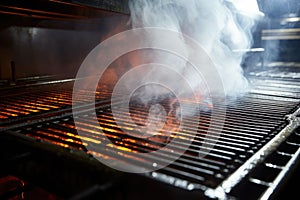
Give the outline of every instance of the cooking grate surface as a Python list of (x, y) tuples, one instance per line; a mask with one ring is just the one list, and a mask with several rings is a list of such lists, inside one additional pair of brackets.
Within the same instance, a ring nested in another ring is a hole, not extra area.
[[(195, 185), (215, 188), (262, 147), (273, 138), (288, 124), (287, 115), (296, 111), (299, 107), (300, 83), (292, 80), (264, 79), (252, 79), (253, 89), (241, 97), (227, 99), (225, 124), (222, 130), (218, 123), (220, 119), (216, 118), (217, 124), (211, 130), (210, 137), (206, 138), (207, 131), (211, 118), (211, 113), (207, 111), (201, 111), (200, 118), (190, 117), (187, 129), (177, 131), (176, 126), (171, 130), (180, 139), (169, 147), (174, 151), (163, 151), (155, 159), (158, 163), (167, 161), (178, 154), (178, 150), (184, 148), (192, 138), (194, 140), (187, 151), (177, 160), (170, 165), (156, 172), (149, 174), (152, 178), (172, 183), (174, 177), (184, 181), (174, 185), (192, 190), (190, 183)], [(145, 167), (155, 164), (142, 157), (136, 157), (136, 153), (153, 151), (165, 145), (168, 140), (165, 136), (145, 139), (127, 135), (120, 129), (133, 131), (137, 128), (137, 124), (128, 124), (123, 127), (118, 127), (114, 120), (109, 103), (96, 108), (98, 123), (94, 123), (91, 112), (87, 111), (76, 117), (81, 117), (80, 124), (76, 127), (81, 129), (82, 134), (78, 135), (71, 112), (63, 117), (54, 120), (46, 119), (41, 122), (26, 126), (12, 127), (12, 131), (67, 148), (83, 150), (96, 157), (115, 159), (126, 156), (126, 162)], [(59, 93), (61, 100), (53, 103), (49, 100), (49, 106), (65, 106), (64, 102), (68, 102), (67, 106), (70, 106), (70, 94)], [(205, 153), (200, 147), (203, 143), (215, 144), (206, 156), (198, 156)], [(47, 100), (47, 96), (55, 96), (55, 92), (38, 93), (40, 101)], [(122, 124), (126, 124), (127, 119), (121, 103), (117, 113), (124, 120)], [(147, 115), (148, 109), (139, 109), (135, 112), (136, 116), (142, 118)], [(101, 147), (100, 152), (98, 147), (104, 141), (107, 136), (114, 145), (108, 144)], [(20, 97), (14, 96), (10, 101), (12, 106), (19, 102)], [(4, 112), (14, 113), (8, 110)], [(111, 157), (108, 155), (116, 155)]]
[[(52, 112), (66, 110), (70, 109), (72, 105), (72, 93), (73, 81), (66, 81), (66, 83), (61, 83), (47, 84), (35, 87), (31, 87), (11, 89), (4, 89), (0, 90), (1, 92), (0, 104), (2, 105), (0, 109), (0, 128), (21, 120), (28, 119), (34, 116), (38, 116), (45, 114), (51, 114)], [(110, 97), (111, 91), (110, 93), (105, 86), (101, 88), (101, 92), (97, 92), (95, 95), (96, 101), (106, 101)], [(74, 102), (79, 106), (88, 103), (90, 98), (86, 91), (81, 91), (80, 94), (82, 101), (80, 102)]]

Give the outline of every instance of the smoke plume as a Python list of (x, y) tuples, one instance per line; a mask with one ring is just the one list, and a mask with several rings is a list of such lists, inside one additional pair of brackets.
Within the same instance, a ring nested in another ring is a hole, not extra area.
[[(130, 0), (129, 5), (131, 13), (131, 23), (134, 28), (154, 27), (165, 28), (181, 33), (190, 37), (197, 41), (211, 58), (221, 76), (226, 95), (235, 95), (247, 90), (248, 84), (247, 79), (244, 77), (241, 65), (243, 58), (243, 51), (236, 51), (236, 50), (249, 48), (251, 44), (251, 36), (250, 32), (254, 22), (250, 19), (243, 19), (237, 15), (235, 1), (211, 0), (210, 1), (204, 0)], [(168, 55), (164, 52), (157, 52), (152, 54), (148, 52), (144, 59), (149, 59), (157, 63), (169, 63), (176, 72), (183, 75), (186, 79), (194, 81), (193, 87), (201, 87), (201, 81), (194, 77), (192, 72), (188, 71), (187, 63), (173, 55)], [(156, 35), (148, 32), (146, 36), (147, 41), (154, 44), (165, 42), (169, 42), (181, 49), (186, 49), (184, 57), (197, 56), (197, 52), (192, 52), (187, 48), (183, 37), (171, 38), (164, 38), (160, 35)], [(153, 78), (158, 79), (168, 79), (168, 73), (157, 73), (151, 69), (146, 76), (142, 77), (144, 82), (153, 81)], [(155, 93), (155, 95), (160, 95), (158, 89), (152, 90), (149, 86), (150, 93)], [(170, 84), (175, 80), (170, 79)]]

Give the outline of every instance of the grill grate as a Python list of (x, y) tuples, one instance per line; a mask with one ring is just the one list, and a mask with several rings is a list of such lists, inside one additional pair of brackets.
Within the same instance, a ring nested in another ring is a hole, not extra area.
[[(239, 168), (245, 161), (279, 133), (287, 124), (287, 115), (292, 113), (299, 107), (299, 101), (300, 83), (291, 81), (270, 80), (266, 81), (258, 79), (252, 81), (253, 85), (253, 90), (241, 97), (227, 99), (227, 110), (225, 122), (221, 135), (217, 135), (221, 127), (217, 125), (212, 128), (212, 132), (209, 139), (205, 139), (210, 120), (210, 112), (201, 110), (200, 119), (191, 117), (187, 129), (178, 131), (174, 130), (180, 137), (180, 142), (171, 145), (174, 151), (173, 155), (168, 152), (163, 152), (155, 159), (159, 162), (166, 162), (174, 156), (176, 156), (176, 150), (183, 148), (193, 136), (192, 133), (197, 133), (189, 149), (176, 161), (170, 165), (160, 170), (149, 175), (153, 178), (163, 180), (157, 174), (163, 174), (165, 182), (171, 182), (165, 177), (174, 177), (195, 185), (215, 188), (233, 172)], [(83, 150), (92, 155), (105, 157), (111, 153), (114, 155), (121, 155), (126, 157), (128, 162), (133, 162), (141, 166), (153, 165), (145, 160), (135, 157), (135, 152), (147, 152), (152, 151), (164, 145), (165, 141), (161, 138), (154, 138), (150, 140), (142, 139), (124, 134), (120, 128), (116, 124), (109, 105), (105, 106), (101, 105), (97, 110), (97, 115), (99, 124), (95, 125), (89, 112), (83, 113), (80, 117), (82, 118), (80, 126), (84, 134), (78, 135), (74, 123), (71, 113), (64, 117), (58, 119), (45, 121), (28, 126), (22, 126), (18, 128), (14, 128), (13, 131), (41, 140), (49, 142), (63, 147)], [(56, 93), (51, 91), (37, 94), (41, 102), (47, 109), (51, 106), (57, 106), (59, 110), (64, 106), (70, 106), (71, 97), (69, 93), (59, 93), (60, 101), (47, 103), (51, 96), (54, 98)], [(107, 155), (98, 149), (88, 151), (87, 146), (96, 146), (104, 140), (104, 135), (100, 131), (100, 128), (105, 134), (116, 146), (106, 145), (104, 151)], [(205, 157), (198, 157), (203, 153), (199, 147), (203, 142), (216, 144)], [(123, 110), (121, 105), (117, 114), (123, 117), (125, 125), (127, 121), (124, 108)], [(10, 98), (11, 105), (19, 104), (22, 99), (15, 95), (14, 98)], [(147, 116), (147, 110), (140, 110), (135, 113), (141, 117)], [(134, 124), (129, 124), (122, 128), (133, 131), (137, 126)], [(29, 99), (36, 99), (35, 94), (30, 94)], [(187, 189), (191, 189), (188, 184), (183, 184)], [(216, 121), (221, 120), (216, 117)]]
[[(59, 83), (50, 84), (32, 88), (33, 87), (12, 90), (10, 89), (1, 91), (1, 96), (0, 103), (2, 106), (0, 109), (0, 128), (8, 125), (14, 122), (26, 119), (29, 119), (34, 116), (38, 116), (44, 114), (49, 114), (55, 111), (61, 111), (65, 109), (70, 109), (72, 105), (72, 92), (73, 82), (68, 81), (67, 83)], [(111, 92), (109, 92), (107, 88), (103, 87), (95, 95), (97, 101), (104, 101), (110, 97)], [(86, 101), (79, 102), (75, 102), (79, 106), (89, 102), (89, 96), (86, 91), (81, 91), (80, 94), (83, 97), (80, 99), (86, 99)]]
[[(168, 139), (164, 135), (150, 137), (150, 139), (139, 138), (125, 134), (122, 130), (134, 132), (138, 129), (138, 125), (130, 123), (126, 117), (126, 111), (120, 107), (115, 114), (121, 117), (121, 124), (116, 125), (109, 102), (110, 93), (106, 88), (96, 94), (96, 111), (99, 124), (94, 124), (91, 111), (87, 110), (75, 117), (81, 118), (80, 123), (75, 126), (71, 108), (72, 101), (70, 89), (73, 83), (59, 84), (60, 87), (50, 85), (46, 85), (35, 92), (23, 91), (22, 95), (18, 94), (12, 94), (0, 100), (4, 106), (0, 112), (1, 119), (0, 124), (4, 129), (23, 135), (66, 148), (84, 151), (92, 156), (118, 160), (125, 157), (124, 162), (142, 167), (167, 162), (175, 156), (192, 140), (188, 150), (176, 161), (164, 168), (146, 175), (152, 178), (190, 190), (195, 189), (207, 190), (207, 188), (216, 188), (229, 178), (251, 158), (277, 136), (283, 129), (289, 125), (291, 114), (296, 112), (296, 116), (299, 109), (300, 91), (300, 83), (297, 78), (291, 78), (255, 76), (251, 81), (252, 89), (241, 97), (227, 97), (226, 102), (226, 116), (224, 126), (222, 126), (222, 118), (217, 115), (214, 119), (216, 124), (210, 128), (211, 133), (206, 137), (211, 119), (211, 112), (207, 109), (201, 110), (199, 118), (193, 117), (188, 117), (187, 127), (183, 130), (179, 130), (175, 125), (168, 130), (173, 131)], [(250, 185), (263, 185), (263, 192), (267, 189), (270, 181), (280, 174), (282, 169), (273, 168), (278, 165), (271, 156), (267, 158), (268, 165), (258, 166), (247, 180)], [(168, 146), (169, 149), (162, 151), (149, 163), (146, 157), (140, 156), (136, 158), (136, 153), (153, 151), (166, 145), (174, 137), (179, 137), (177, 141)], [(300, 146), (298, 137), (294, 136), (278, 147), (287, 148), (283, 152), (296, 151), (291, 146)], [(136, 107), (132, 109), (135, 118), (140, 119), (148, 115), (148, 108)], [(44, 115), (42, 119), (36, 120), (35, 116), (39, 116), (43, 113), (48, 114), (57, 110), (65, 113), (55, 118)], [(284, 157), (280, 166), (288, 165), (290, 157), (286, 159), (285, 155), (279, 153), (275, 157)], [(77, 102), (78, 107), (90, 102), (87, 93), (82, 92), (87, 98), (87, 102)], [(263, 180), (259, 178), (265, 169), (269, 169)], [(101, 145), (108, 137), (114, 145), (110, 144)], [(80, 129), (82, 133), (78, 136), (77, 129)], [(202, 144), (208, 144), (204, 150)], [(98, 144), (102, 149), (96, 148)], [(207, 153), (204, 157), (199, 155)], [(231, 193), (235, 195), (236, 189)], [(238, 186), (243, 184), (243, 180)]]

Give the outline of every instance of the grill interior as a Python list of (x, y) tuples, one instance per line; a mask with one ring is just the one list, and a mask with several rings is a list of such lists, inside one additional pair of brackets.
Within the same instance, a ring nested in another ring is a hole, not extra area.
[[(3, 106), (0, 113), (3, 135), (12, 135), (32, 140), (41, 145), (48, 144), (62, 147), (82, 159), (87, 155), (91, 158), (103, 157), (107, 156), (107, 159), (118, 159), (127, 158), (123, 161), (140, 167), (144, 167), (166, 162), (174, 156), (192, 140), (193, 141), (186, 152), (176, 161), (160, 170), (142, 175), (188, 190), (203, 191), (209, 191), (223, 184), (235, 174), (237, 170), (252, 168), (247, 162), (257, 155), (261, 149), (267, 147), (264, 154), (260, 156), (259, 160), (253, 161), (257, 166), (247, 180), (249, 185), (254, 185), (259, 188), (257, 195), (261, 195), (279, 175), (297, 152), (299, 145), (297, 131), (289, 137), (290, 131), (286, 134), (283, 130), (289, 125), (292, 130), (291, 121), (299, 112), (299, 96), (300, 88), (299, 77), (283, 78), (282, 72), (266, 75), (262, 73), (252, 73), (251, 81), (252, 89), (240, 97), (230, 97), (226, 99), (226, 116), (223, 130), (221, 124), (221, 119), (216, 118), (217, 124), (212, 128), (208, 140), (206, 136), (211, 118), (210, 109), (202, 110), (199, 118), (189, 117), (187, 127), (183, 130), (178, 130), (174, 124), (168, 130), (180, 139), (170, 146), (168, 150), (162, 152), (150, 161), (142, 157), (137, 157), (135, 153), (150, 152), (166, 145), (166, 136), (155, 136), (149, 139), (143, 139), (125, 134), (122, 130), (136, 131), (137, 124), (129, 124), (122, 101), (120, 101), (117, 115), (124, 120), (124, 127), (117, 126), (111, 111), (110, 100), (110, 91), (105, 87), (99, 89), (96, 95), (96, 109), (98, 124), (94, 123), (90, 111), (83, 108), (88, 102), (76, 102), (75, 108), (80, 107), (81, 113), (75, 116), (81, 118), (79, 126), (83, 134), (78, 135), (73, 118), (71, 101), (73, 80), (67, 80), (63, 82), (55, 82), (39, 86), (30, 86), (25, 89), (21, 89), (20, 93), (10, 90), (3, 90), (5, 95), (1, 100)], [(135, 118), (144, 119), (148, 112), (146, 108), (136, 106), (133, 111)], [(108, 137), (114, 145), (109, 144), (104, 146), (97, 147)], [(212, 148), (204, 149), (200, 148), (203, 143), (210, 144), (216, 143)], [(273, 154), (274, 147), (279, 145), (279, 149)], [(209, 150), (208, 154), (203, 157), (205, 150)], [(266, 157), (264, 164), (258, 164)], [(236, 196), (236, 189), (231, 193)], [(86, 152), (84, 156), (78, 152)], [(238, 184), (247, 184), (238, 181)], [(87, 92), (82, 92), (83, 97)], [(275, 139), (280, 135), (281, 139)], [(57, 152), (57, 148), (51, 151)], [(286, 137), (290, 138), (283, 142)], [(221, 130), (221, 135), (217, 134)]]
[[(16, 57), (16, 62), (11, 61), (9, 67), (0, 60), (0, 160), (0, 199), (100, 199), (171, 199), (285, 199), (287, 194), (297, 194), (290, 185), (298, 185), (300, 144), (300, 76), (298, 50), (299, 44), (299, 17), (295, 15), (275, 15), (267, 1), (258, 1), (268, 19), (259, 24), (254, 34), (253, 49), (244, 50), (246, 55), (242, 66), (250, 84), (249, 90), (240, 95), (217, 99), (216, 102), (200, 102), (199, 116), (194, 115), (195, 102), (184, 98), (184, 106), (190, 115), (184, 117), (185, 127), (180, 127), (172, 106), (178, 106), (175, 98), (171, 95), (157, 99), (152, 103), (159, 104), (168, 111), (167, 122), (159, 134), (154, 134), (147, 130), (148, 138), (138, 137), (141, 125), (145, 125), (151, 107), (143, 105), (136, 99), (130, 99), (130, 117), (126, 112), (127, 105), (124, 101), (124, 97), (120, 94), (114, 105), (117, 109), (112, 113), (111, 99), (113, 87), (109, 81), (128, 69), (126, 63), (116, 72), (107, 71), (109, 78), (101, 80), (104, 84), (99, 85), (96, 92), (78, 91), (79, 99), (72, 99), (74, 82), (78, 81), (71, 75), (78, 69), (70, 66), (80, 61), (80, 57), (108, 34), (98, 36), (98, 32), (118, 32), (123, 30), (112, 26), (116, 20), (121, 24), (128, 20), (127, 0), (118, 1), (44, 0), (23, 2), (14, 0), (0, 4), (0, 18), (8, 20), (0, 26), (0, 41), (0, 50), (5, 49), (4, 58)], [(160, 168), (154, 171), (138, 174), (122, 172), (102, 164), (98, 159), (107, 162), (129, 165), (135, 169), (147, 169)], [(44, 57), (42, 45), (51, 46), (51, 42), (43, 42), (49, 35), (54, 36), (52, 52), (49, 57), (53, 56), (60, 61), (51, 63)], [(56, 69), (65, 68), (68, 74), (62, 75), (59, 69), (57, 74), (41, 74), (44, 70), (48, 72), (53, 63), (58, 64)], [(75, 50), (72, 38), (79, 37), (83, 46)], [(226, 109), (225, 122), (221, 116), (213, 116), (213, 110), (218, 111), (222, 110)], [(146, 154), (157, 150), (162, 150), (149, 159)], [(34, 59), (23, 51), (32, 48)], [(296, 1), (290, 1), (290, 5), (300, 6)], [(162, 168), (159, 167), (175, 159), (174, 162)], [(29, 77), (21, 76), (28, 70)], [(64, 48), (59, 43), (64, 40)], [(276, 49), (276, 59), (272, 57)], [(18, 51), (23, 52), (22, 56), (18, 55)], [(20, 43), (14, 46), (14, 40)], [(93, 116), (96, 110), (96, 122)], [(281, 12), (286, 12), (282, 5)], [(114, 119), (117, 114), (119, 122)], [(31, 76), (34, 70), (37, 75)], [(153, 123), (161, 123), (155, 119)], [(31, 41), (29, 46), (26, 39)], [(15, 33), (20, 40), (16, 40)], [(90, 101), (95, 97), (95, 102)], [(90, 108), (95, 104), (95, 109)], [(118, 64), (119, 60), (112, 64)], [(225, 100), (226, 105), (221, 104)]]

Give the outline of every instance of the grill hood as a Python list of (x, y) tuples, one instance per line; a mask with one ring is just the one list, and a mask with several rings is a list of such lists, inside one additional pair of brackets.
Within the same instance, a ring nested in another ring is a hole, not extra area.
[[(1, 29), (11, 26), (45, 27), (52, 28), (73, 28), (70, 24), (74, 24), (73, 22), (81, 24), (88, 24), (91, 28), (94, 23), (98, 23), (105, 18), (110, 17), (126, 16), (129, 12), (127, 0), (108, 0), (104, 1), (96, 0), (91, 1), (75, 0), (31, 0), (27, 1), (15, 0), (10, 1), (1, 1), (0, 6), (0, 17), (2, 22), (0, 26)], [(56, 22), (54, 26), (53, 20)]]

